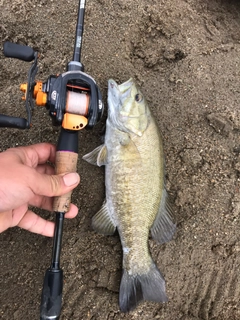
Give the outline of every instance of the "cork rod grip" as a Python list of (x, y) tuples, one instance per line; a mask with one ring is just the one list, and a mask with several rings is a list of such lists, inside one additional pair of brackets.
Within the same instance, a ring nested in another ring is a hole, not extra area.
[[(56, 159), (55, 163), (56, 167), (55, 168), (56, 174), (60, 174), (68, 172), (68, 173), (72, 172), (76, 172), (77, 168), (78, 153), (67, 151), (57, 151), (56, 155)], [(53, 209), (54, 211), (59, 212), (63, 212), (65, 213), (69, 211), (69, 209), (71, 201), (71, 197), (72, 191), (71, 191), (66, 194), (54, 198)]]

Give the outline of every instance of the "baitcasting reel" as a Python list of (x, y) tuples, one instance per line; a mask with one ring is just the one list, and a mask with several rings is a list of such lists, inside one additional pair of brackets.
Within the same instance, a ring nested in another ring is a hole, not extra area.
[(2, 115), (0, 115), (0, 127), (7, 127), (24, 129), (31, 127), (32, 110), (34, 109), (34, 99), (37, 106), (44, 106), (48, 109), (54, 125), (62, 125), (63, 128), (69, 130), (80, 130), (84, 128), (93, 128), (100, 119), (103, 112), (103, 105), (101, 93), (94, 79), (83, 71), (83, 65), (77, 61), (71, 61), (68, 65), (67, 69), (68, 71), (57, 76), (53, 75), (49, 76), (46, 82), (35, 81), (35, 77), (38, 69), (37, 64), (38, 54), (30, 47), (8, 42), (4, 42), (4, 55), (7, 57), (17, 58), (26, 61), (34, 61), (29, 71), (28, 79), (27, 83), (21, 84), (20, 88), (24, 93), (24, 97), (27, 114), (27, 119)]

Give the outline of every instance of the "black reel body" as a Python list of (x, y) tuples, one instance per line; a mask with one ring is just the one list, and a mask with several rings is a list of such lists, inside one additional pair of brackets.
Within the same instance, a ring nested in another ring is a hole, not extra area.
[[(31, 127), (32, 110), (34, 109), (34, 99), (37, 106), (46, 106), (52, 119), (53, 125), (57, 126), (62, 125), (65, 113), (71, 114), (71, 122), (75, 123), (79, 121), (74, 115), (81, 115), (87, 117), (87, 124), (83, 126), (89, 129), (93, 128), (100, 119), (104, 110), (101, 93), (94, 79), (83, 71), (83, 65), (72, 60), (68, 65), (68, 71), (57, 76), (51, 75), (46, 82), (35, 81), (35, 77), (38, 69), (37, 64), (38, 54), (30, 47), (12, 43), (7, 41), (4, 45), (4, 56), (11, 57), (26, 61), (34, 61), (29, 71), (28, 80), (27, 84), (21, 84), (21, 90), (25, 92), (25, 103), (27, 114), (27, 119), (20, 118), (4, 115), (0, 115), (0, 127), (8, 127), (25, 129)], [(69, 124), (66, 129), (76, 128), (76, 126)], [(87, 99), (83, 99), (84, 95)]]
[[(61, 125), (63, 120), (64, 113), (67, 112), (86, 116), (88, 120), (87, 128), (93, 128), (100, 119), (102, 115), (103, 111), (103, 107), (102, 98), (100, 91), (93, 78), (87, 74), (81, 71), (68, 71), (56, 77), (57, 76), (50, 76), (47, 81), (47, 82), (43, 84), (42, 91), (47, 93), (47, 100), (46, 107), (49, 111), (49, 113), (53, 120), (53, 125)], [(74, 91), (76, 94), (74, 98), (80, 98), (80, 95), (85, 95), (89, 97), (89, 102), (84, 105), (79, 105), (79, 109), (73, 109), (71, 105), (75, 102), (71, 96), (71, 103), (69, 94)], [(66, 105), (69, 108), (66, 110)]]

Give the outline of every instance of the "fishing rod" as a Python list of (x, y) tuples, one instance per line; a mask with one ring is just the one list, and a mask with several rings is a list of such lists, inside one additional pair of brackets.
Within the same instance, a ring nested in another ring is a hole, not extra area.
[[(27, 114), (27, 119), (0, 114), (0, 127), (6, 127), (24, 129), (31, 127), (32, 112), (34, 108), (34, 103), (38, 106), (45, 106), (48, 110), (54, 126), (61, 126), (61, 129), (57, 145), (55, 169), (57, 174), (68, 172), (76, 172), (77, 168), (78, 154), (78, 131), (84, 128), (88, 129), (92, 129), (100, 119), (103, 113), (104, 108), (101, 93), (94, 79), (84, 72), (84, 67), (81, 61), (81, 55), (85, 8), (85, 0), (79, 0), (78, 15), (76, 27), (73, 60), (68, 63), (67, 67), (67, 71), (59, 75), (50, 75), (46, 82), (36, 81), (38, 53), (34, 51), (31, 47), (8, 42), (4, 42), (4, 56), (14, 58), (26, 61), (34, 61), (29, 71), (28, 78), (28, 82), (21, 85), (20, 88), (24, 93), (25, 106)], [(40, 320), (55, 320), (59, 319), (61, 311), (63, 282), (63, 271), (60, 267), (60, 255), (61, 251), (64, 219), (65, 213), (69, 211), (72, 191), (64, 195), (54, 198), (53, 210), (55, 213), (55, 227), (53, 241), (52, 255), (50, 267), (46, 271), (43, 284), (40, 309)]]

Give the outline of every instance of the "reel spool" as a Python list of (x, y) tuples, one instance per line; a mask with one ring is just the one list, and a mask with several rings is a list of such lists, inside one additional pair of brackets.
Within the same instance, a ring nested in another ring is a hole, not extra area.
[(90, 97), (88, 93), (81, 93), (74, 91), (67, 91), (66, 98), (66, 107), (65, 111), (66, 111), (63, 118), (62, 126), (64, 129), (75, 130), (80, 130), (87, 126), (88, 122), (87, 118), (88, 114), (90, 101)]
[(89, 105), (90, 99), (89, 95), (86, 93), (79, 93), (72, 91), (68, 91), (67, 93), (66, 106), (66, 112), (64, 115), (63, 119), (62, 126), (64, 129), (75, 130), (80, 130), (87, 126), (88, 122), (87, 118), (86, 117), (88, 114)]
[(67, 92), (66, 107), (66, 112), (68, 113), (82, 115), (86, 116), (88, 115), (88, 111), (90, 100), (90, 98), (88, 94), (86, 93), (78, 93), (73, 91), (69, 91)]

